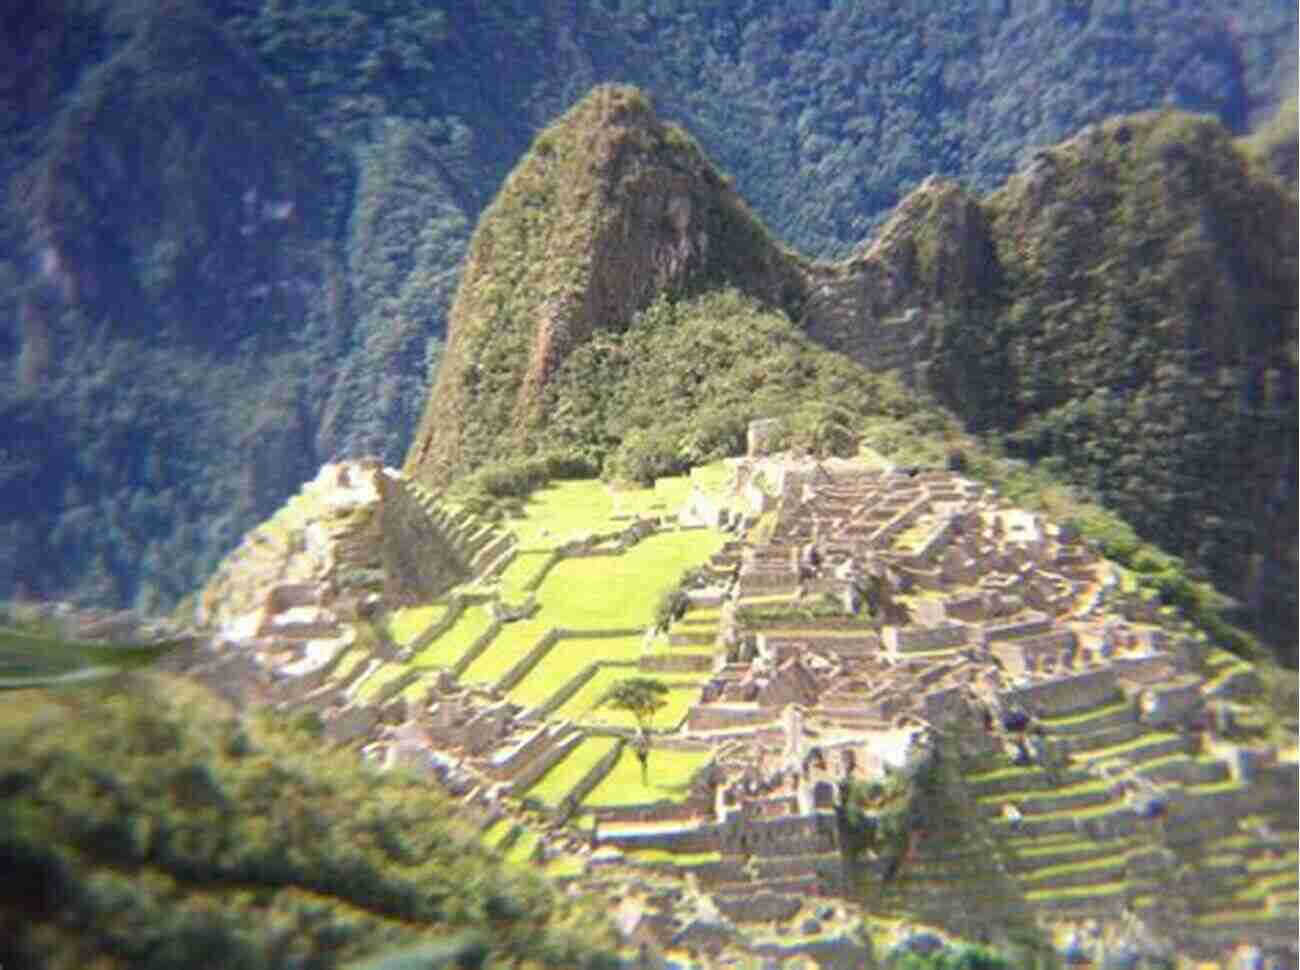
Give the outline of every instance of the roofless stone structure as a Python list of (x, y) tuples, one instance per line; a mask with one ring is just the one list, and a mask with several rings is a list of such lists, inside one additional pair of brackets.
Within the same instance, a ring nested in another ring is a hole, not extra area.
[[(380, 762), (434, 773), (520, 860), (577, 859), (570, 875), (622, 898), (629, 938), (666, 950), (762, 952), (765, 927), (807, 923), (800, 947), (858, 953), (857, 907), (872, 904), (972, 936), (993, 926), (1055, 926), (1098, 959), (1133, 922), (1199, 959), (1226, 959), (1238, 941), (1293, 954), (1295, 934), (1296, 755), (1277, 751), (1240, 701), (1258, 687), (1250, 666), (1214, 648), (1178, 618), (1125, 587), (1121, 574), (1070, 530), (1010, 506), (987, 487), (948, 471), (874, 468), (859, 462), (797, 460), (755, 448), (753, 457), (731, 461), (724, 485), (697, 485), (677, 508), (626, 520), (617, 531), (555, 542), (546, 554), (524, 548), (512, 533), (434, 499), (399, 473), (366, 463), (331, 466), (230, 561), (201, 600), (203, 615), (218, 631), (200, 674), (229, 686), (236, 667), (244, 696), (318, 712), (326, 737), (354, 744)], [(492, 681), (474, 675), (512, 624), (544, 623), (555, 564), (582, 557), (619, 556), (684, 527), (728, 530), (669, 630), (547, 628)], [(655, 732), (650, 760), (693, 765), (677, 798), (610, 798), (632, 730), (572, 714), (574, 699), (618, 672), (684, 679), (693, 693), (679, 724)], [(427, 626), (400, 643), (370, 621), (399, 603), (434, 600)], [(530, 555), (540, 560), (526, 598), (510, 603), (495, 577)], [(582, 643), (592, 663), (531, 693), (532, 679)], [(412, 661), (459, 635), (458, 653), (434, 669)], [(597, 643), (642, 643), (605, 667)]]

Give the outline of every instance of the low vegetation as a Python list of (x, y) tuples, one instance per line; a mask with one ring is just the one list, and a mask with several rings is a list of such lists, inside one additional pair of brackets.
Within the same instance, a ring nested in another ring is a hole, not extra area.
[(457, 809), (428, 785), (398, 773), (375, 774), (348, 752), (329, 753), (278, 718), (239, 719), (199, 689), (168, 678), (136, 675), (124, 690), (15, 694), (0, 716), (0, 854), (6, 874), (0, 899), (0, 953), (19, 966), (159, 968), (217, 963), (228, 966), (279, 968), (299, 960), (322, 969), (394, 947), (447, 941), (462, 931), (483, 931), (488, 962), (532, 967), (608, 967), (614, 938), (595, 913), (579, 902), (559, 899), (535, 876), (500, 863), (457, 818)]

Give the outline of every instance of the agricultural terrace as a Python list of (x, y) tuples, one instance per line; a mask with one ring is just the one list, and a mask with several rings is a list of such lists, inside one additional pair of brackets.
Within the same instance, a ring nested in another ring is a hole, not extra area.
[(546, 701), (559, 686), (566, 684), (597, 662), (635, 664), (642, 654), (642, 637), (638, 635), (613, 638), (586, 638), (562, 639), (540, 659), (521, 682), (508, 692), (509, 699), (526, 707), (534, 707)]
[(620, 555), (562, 559), (551, 568), (535, 595), (541, 610), (531, 618), (505, 625), (483, 653), (464, 671), (463, 680), (477, 684), (494, 684), (552, 629), (568, 629), (589, 632), (644, 629), (651, 621), (659, 594), (676, 584), (683, 571), (706, 561), (723, 544), (724, 538), (714, 531), (698, 529), (651, 535)]
[[(623, 528), (634, 518), (675, 514), (688, 497), (692, 486), (692, 476), (659, 479), (653, 488), (621, 489), (599, 480), (563, 481), (538, 491), (526, 502), (524, 517), (506, 522), (506, 527), (518, 537), (520, 549), (526, 551), (550, 550), (583, 535), (608, 532)], [(730, 472), (723, 463), (696, 470), (702, 481), (710, 483)]]
[[(555, 712), (556, 716), (590, 726), (626, 728), (636, 728), (636, 720), (630, 712), (598, 706), (613, 685), (621, 679), (636, 675), (635, 668), (607, 665), (602, 665), (590, 679), (563, 705)], [(701, 683), (709, 676), (703, 673), (696, 675), (665, 675), (658, 678), (670, 688), (666, 706), (654, 715), (652, 729), (663, 730), (675, 730), (685, 718), (691, 706), (698, 699)]]
[(648, 804), (663, 801), (681, 802), (686, 798), (690, 781), (696, 772), (707, 764), (712, 754), (708, 751), (689, 751), (660, 748), (653, 749), (648, 762), (647, 784), (642, 785), (640, 764), (634, 753), (626, 747), (610, 771), (584, 800), (583, 804), (586, 809), (606, 808), (632, 804)]
[(399, 646), (406, 646), (416, 639), (420, 634), (445, 616), (447, 607), (441, 604), (434, 604), (400, 609), (394, 612), (388, 621), (387, 632), (391, 640)]
[(480, 603), (467, 607), (450, 628), (412, 659), (410, 666), (418, 668), (450, 668), (460, 661), (481, 637), (489, 631), (492, 621), (488, 608)]
[(533, 786), (525, 793), (526, 797), (535, 799), (550, 807), (558, 806), (566, 796), (596, 768), (601, 760), (620, 742), (616, 739), (607, 737), (588, 737), (575, 746), (573, 750), (553, 767)]

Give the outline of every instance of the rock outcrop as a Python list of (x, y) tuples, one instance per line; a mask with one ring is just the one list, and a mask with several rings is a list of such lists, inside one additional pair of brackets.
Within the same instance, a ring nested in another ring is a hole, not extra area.
[[(329, 464), (273, 517), (245, 538), (199, 595), (196, 619), (202, 626), (218, 629), (231, 639), (285, 635), (295, 640), (336, 633), (339, 618), (355, 619), (370, 594), (392, 604), (435, 597), (471, 575), (464, 548), (447, 536), (407, 483), (374, 460)], [(298, 628), (322, 622), (329, 630)]]

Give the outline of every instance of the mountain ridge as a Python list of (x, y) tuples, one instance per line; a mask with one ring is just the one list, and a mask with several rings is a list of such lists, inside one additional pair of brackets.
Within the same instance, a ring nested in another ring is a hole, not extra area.
[[(437, 487), (485, 463), (540, 453), (550, 447), (535, 400), (558, 362), (598, 332), (621, 333), (656, 295), (679, 301), (724, 285), (746, 291), (818, 345), (844, 353), (869, 371), (899, 370), (916, 390), (948, 405), (975, 431), (1007, 434), (1008, 445), (1035, 460), (1055, 453), (1033, 443), (1103, 390), (1113, 411), (1062, 438), (1071, 463), (1057, 456), (1054, 472), (1117, 505), (1171, 552), (1186, 555), (1259, 609), (1295, 613), (1286, 578), (1295, 574), (1294, 551), (1261, 530), (1240, 533), (1251, 514), (1222, 493), (1218, 480), (1249, 474), (1283, 520), (1295, 522), (1295, 466), (1285, 458), (1285, 428), (1296, 407), (1285, 374), (1295, 372), (1294, 233), (1275, 213), (1295, 210), (1293, 197), (1250, 169), (1224, 130), (1211, 120), (1164, 111), (1114, 120), (1048, 151), (1002, 190), (979, 201), (949, 180), (929, 180), (911, 194), (859, 254), (839, 263), (815, 263), (772, 240), (718, 173), (699, 168), (682, 184), (673, 152), (656, 154), (676, 130), (660, 127), (632, 89), (608, 87), (597, 91), (540, 136), (480, 224), (452, 314), (448, 353), (405, 467), (416, 478)], [(618, 150), (595, 167), (554, 147), (603, 136), (587, 129), (614, 110), (611, 145), (649, 139), (630, 193), (624, 196)], [(621, 232), (587, 236), (599, 249), (557, 245), (570, 222), (595, 219)], [(583, 200), (575, 211), (559, 203), (549, 210), (556, 229), (537, 222), (553, 186), (567, 186)], [(1195, 420), (1213, 425), (1218, 427), (1186, 440), (1148, 423)], [(1205, 374), (1246, 396), (1267, 388), (1255, 406), (1238, 396), (1194, 389)], [(711, 191), (736, 221), (700, 224)], [(1202, 451), (1231, 448), (1236, 466), (1206, 468)], [(1237, 534), (1238, 549), (1214, 547), (1216, 531)], [(697, 401), (671, 419), (687, 420), (708, 402)], [(1194, 514), (1202, 524), (1197, 547), (1187, 533)], [(1185, 497), (1164, 507), (1159, 497), (1171, 488)], [(718, 225), (741, 227), (742, 233), (719, 239)], [(1147, 450), (1144, 464), (1125, 458), (1136, 446)], [(668, 370), (685, 364), (669, 357), (658, 362)]]
[[(581, 2), (537, 12), (526, 5), (460, 4), (446, 10), (400, 0), (385, 5), (235, 4), (174, 0), (162, 5), (57, 0), (10, 16), (0, 95), (4, 113), (0, 255), (0, 359), (21, 378), (5, 385), (0, 414), (16, 432), (1, 461), (0, 592), (157, 609), (177, 602), (260, 519), (326, 460), (374, 453), (395, 464), (414, 429), (442, 348), (443, 326), (471, 227), (534, 132), (604, 79), (640, 83), (722, 163), (766, 222), (807, 252), (845, 254), (913, 187), (933, 172), (987, 192), (1042, 144), (1054, 143), (1084, 123), (1162, 103), (1211, 112), (1239, 135), (1260, 124), (1286, 93), (1293, 61), (1295, 7), (1272, 0), (1237, 0), (1205, 12), (1153, 0), (1123, 4), (895, 4), (889, 11), (755, 0), (744, 9)], [(65, 201), (94, 197), (93, 219), (43, 220), (27, 189), (57, 166)], [(1294, 107), (1250, 143), (1260, 162), (1281, 172), (1295, 171)], [(230, 90), (240, 85), (266, 94), (242, 98), (255, 109), (232, 121)], [(41, 245), (45, 229), (71, 239), (67, 253)], [(50, 268), (80, 285), (50, 286)], [(291, 219), (262, 220), (292, 201)]]

